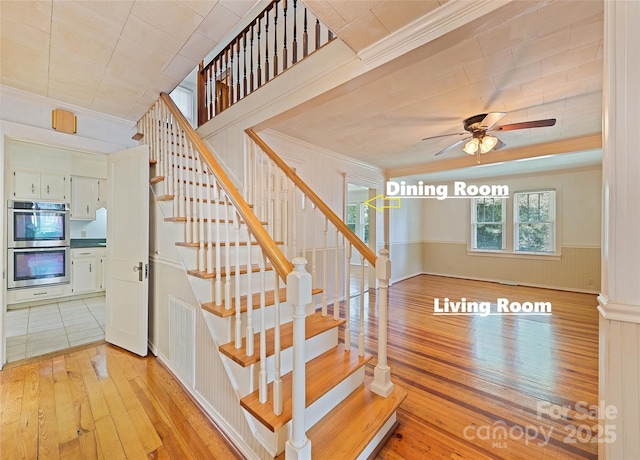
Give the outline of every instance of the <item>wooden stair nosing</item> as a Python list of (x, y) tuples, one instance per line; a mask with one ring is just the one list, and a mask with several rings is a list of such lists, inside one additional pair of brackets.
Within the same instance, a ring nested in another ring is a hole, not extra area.
[[(324, 395), (367, 363), (371, 357), (366, 355), (362, 357), (358, 356), (357, 348), (346, 352), (343, 343), (311, 360), (306, 363), (306, 392), (305, 397), (306, 407), (310, 406)], [(262, 405), (259, 401), (259, 393), (256, 391), (242, 398), (240, 404), (245, 409), (270, 430), (274, 432), (290, 421), (292, 416), (292, 373), (290, 372), (282, 376), (283, 402), (283, 412), (277, 416), (273, 411), (273, 383), (268, 383), (268, 401)]]
[[(242, 348), (236, 349), (233, 341), (219, 346), (219, 351), (241, 366), (246, 367), (259, 361), (260, 357), (260, 333), (254, 334), (254, 353), (251, 357), (246, 355), (246, 338), (242, 339)], [(305, 324), (305, 338), (309, 339), (333, 328), (342, 325), (345, 321), (344, 319), (334, 320), (332, 316), (328, 315), (323, 317), (320, 311), (306, 317)], [(293, 345), (293, 323), (289, 322), (281, 325), (281, 349), (283, 350)], [(274, 355), (274, 328), (266, 330), (266, 357)]]
[[(371, 392), (370, 388), (371, 378), (365, 378), (365, 386), (355, 391), (325, 416), (322, 420), (307, 431), (307, 437), (311, 440), (312, 458), (316, 460), (333, 460), (337, 458), (357, 458), (408, 395), (405, 390), (395, 385), (393, 391), (388, 398), (384, 398)], [(356, 417), (365, 422), (361, 431)], [(284, 452), (277, 456), (275, 460), (284, 460), (285, 456)]]
[[(218, 306), (213, 302), (202, 303), (201, 307), (205, 310), (221, 318), (232, 316), (236, 313), (236, 300), (234, 296), (232, 300), (232, 308), (227, 310), (223, 305)], [(265, 291), (265, 306), (267, 307), (275, 304), (275, 290)], [(255, 310), (260, 308), (260, 293), (254, 293), (252, 296), (252, 306)], [(241, 313), (247, 312), (247, 302), (248, 296), (244, 294), (241, 298)], [(281, 288), (279, 292), (279, 299), (281, 303), (286, 302), (286, 288)], [(323, 290), (318, 288), (312, 289), (312, 296), (323, 292)]]
[(155, 184), (164, 181), (164, 176), (155, 176), (151, 178), (150, 178), (149, 182), (151, 183), (149, 184)]
[[(193, 270), (188, 270), (187, 273), (193, 276), (204, 279), (211, 279), (216, 277), (216, 272), (210, 273), (205, 272), (207, 271)], [(256, 273), (260, 272), (260, 268), (258, 264), (254, 264), (251, 268), (251, 272)], [(246, 265), (240, 265), (240, 275), (248, 273)], [(236, 268), (234, 264), (229, 273), (232, 276), (236, 274)], [(265, 267), (265, 271), (270, 271), (274, 269), (270, 264)], [(226, 276), (226, 268), (222, 266), (221, 276)]]
[(156, 201), (170, 201), (174, 199), (174, 195), (170, 194), (166, 195), (159, 195), (155, 197)]

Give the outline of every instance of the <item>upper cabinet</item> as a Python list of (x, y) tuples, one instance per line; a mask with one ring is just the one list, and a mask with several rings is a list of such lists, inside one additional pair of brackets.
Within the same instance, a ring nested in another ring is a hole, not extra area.
[(23, 170), (17, 169), (13, 171), (13, 191), (12, 196), (16, 199), (59, 201), (68, 200), (67, 187), (67, 183), (68, 177), (63, 173), (42, 172), (31, 170)]
[(96, 208), (98, 209), (101, 207), (107, 208), (107, 179), (98, 179), (97, 184), (97, 203)]

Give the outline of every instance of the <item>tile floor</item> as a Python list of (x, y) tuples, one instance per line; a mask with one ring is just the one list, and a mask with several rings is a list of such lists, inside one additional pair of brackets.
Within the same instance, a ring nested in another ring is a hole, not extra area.
[(7, 311), (5, 318), (7, 342), (7, 362), (12, 362), (87, 343), (93, 342), (104, 339), (105, 318), (105, 296), (99, 296), (82, 299), (77, 299), (38, 306)]

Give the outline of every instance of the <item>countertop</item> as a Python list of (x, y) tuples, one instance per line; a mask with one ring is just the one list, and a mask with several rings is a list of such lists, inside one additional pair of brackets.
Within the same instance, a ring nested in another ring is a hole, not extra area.
[(71, 239), (70, 246), (72, 249), (77, 248), (95, 248), (106, 247), (106, 239), (94, 238), (78, 238), (76, 239)]

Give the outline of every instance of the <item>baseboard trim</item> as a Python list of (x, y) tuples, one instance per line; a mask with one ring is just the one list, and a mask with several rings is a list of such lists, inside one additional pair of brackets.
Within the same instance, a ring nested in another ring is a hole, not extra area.
[(576, 288), (572, 288), (553, 286), (549, 286), (532, 283), (520, 282), (506, 282), (503, 280), (477, 277), (453, 275), (454, 274), (446, 274), (431, 272), (423, 272), (418, 274), (438, 276), (459, 279), (463, 279), (497, 283), (508, 284), (512, 286), (521, 286), (538, 288), (580, 293), (589, 294), (599, 294), (599, 291), (595, 290), (585, 290)]

